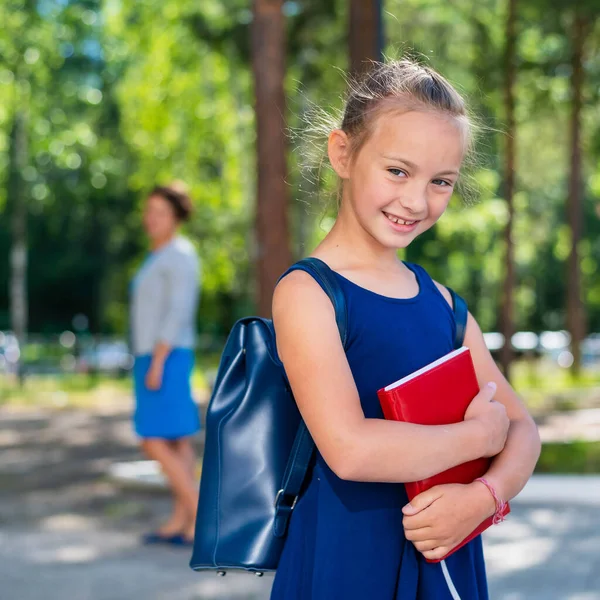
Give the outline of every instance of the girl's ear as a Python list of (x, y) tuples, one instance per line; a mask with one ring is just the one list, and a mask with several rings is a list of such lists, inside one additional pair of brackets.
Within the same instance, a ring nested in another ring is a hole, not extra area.
[(350, 179), (349, 170), (351, 159), (351, 145), (347, 134), (342, 129), (336, 129), (331, 132), (328, 139), (328, 154), (330, 162), (334, 170), (341, 179)]

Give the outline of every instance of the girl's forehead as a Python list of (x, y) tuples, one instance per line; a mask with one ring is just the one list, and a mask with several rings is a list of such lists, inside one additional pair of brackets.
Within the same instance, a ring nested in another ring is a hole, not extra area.
[(464, 156), (466, 144), (466, 134), (464, 125), (456, 118), (440, 112), (430, 111), (412, 111), (404, 112), (395, 111), (383, 113), (375, 119), (373, 131), (367, 143), (376, 153), (386, 155), (408, 155), (428, 157), (433, 158), (437, 155), (446, 162), (454, 162), (458, 168)]

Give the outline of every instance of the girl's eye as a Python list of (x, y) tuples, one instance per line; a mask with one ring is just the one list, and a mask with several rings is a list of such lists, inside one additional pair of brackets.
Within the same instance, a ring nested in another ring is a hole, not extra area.
[(441, 187), (451, 187), (453, 186), (452, 182), (450, 182), (446, 180), (438, 179), (434, 179), (436, 180), (432, 180), (432, 183)]
[(390, 168), (389, 167), (388, 172), (398, 177), (407, 176), (406, 172), (401, 169), (397, 168)]

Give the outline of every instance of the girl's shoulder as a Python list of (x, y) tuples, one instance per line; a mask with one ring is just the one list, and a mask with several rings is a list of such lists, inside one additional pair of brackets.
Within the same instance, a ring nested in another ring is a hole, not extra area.
[(281, 305), (283, 309), (291, 303), (296, 304), (296, 300), (300, 299), (302, 303), (306, 302), (313, 303), (319, 303), (320, 297), (326, 297), (320, 286), (314, 278), (306, 272), (301, 270), (293, 270), (283, 275), (277, 284), (273, 296), (273, 306)]
[(314, 278), (305, 271), (295, 270), (284, 275), (279, 281), (274, 291), (272, 301), (272, 314), (275, 327), (287, 321), (293, 321), (295, 325), (301, 327), (306, 324), (322, 319), (329, 320), (330, 316), (335, 322), (335, 315), (333, 306), (326, 294)]

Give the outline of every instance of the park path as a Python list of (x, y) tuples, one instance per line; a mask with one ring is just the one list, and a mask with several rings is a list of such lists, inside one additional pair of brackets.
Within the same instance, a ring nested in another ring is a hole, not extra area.
[[(214, 575), (193, 573), (188, 566), (189, 550), (139, 546), (138, 535), (153, 526), (169, 508), (164, 494), (121, 488), (106, 478), (107, 469), (115, 462), (140, 459), (129, 421), (127, 402), (116, 401), (102, 410), (25, 410), (5, 407), (0, 410), (0, 600), (161, 600), (212, 600), (267, 600), (271, 579), (242, 574), (219, 578)], [(536, 482), (520, 501), (515, 501), (510, 520), (486, 534), (486, 552), (492, 600), (600, 600), (600, 496), (591, 485), (600, 486), (599, 479), (578, 479), (577, 485), (555, 479)], [(573, 488), (573, 499), (564, 491)]]

